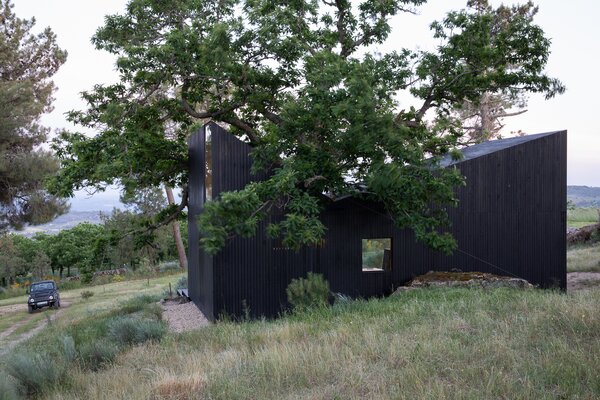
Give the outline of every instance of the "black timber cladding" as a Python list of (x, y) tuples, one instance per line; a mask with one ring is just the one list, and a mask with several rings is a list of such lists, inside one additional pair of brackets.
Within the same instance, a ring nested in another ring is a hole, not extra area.
[[(331, 290), (354, 297), (383, 296), (412, 278), (431, 270), (446, 270), (458, 268), (464, 271), (479, 271), (524, 278), (542, 287), (566, 287), (566, 131), (491, 142), (468, 148), (462, 161), (446, 163), (451, 168), (459, 168), (468, 184), (458, 189), (459, 207), (449, 210), (453, 225), (451, 230), (458, 242), (458, 249), (451, 257), (438, 253), (415, 241), (411, 231), (397, 229), (380, 205), (349, 197), (327, 205), (320, 218), (328, 229), (321, 247), (307, 247), (298, 252), (283, 248), (281, 242), (265, 237), (266, 224), (281, 217), (276, 210), (261, 224), (254, 238), (233, 238), (215, 257), (206, 257), (199, 246), (196, 219), (203, 207), (204, 131), (209, 128), (212, 138), (213, 164), (213, 197), (224, 191), (240, 189), (256, 177), (250, 175), (250, 147), (214, 124), (209, 124), (190, 139), (190, 242), (189, 281), (190, 297), (211, 320), (222, 314), (233, 316), (274, 317), (288, 307), (285, 290), (292, 279), (305, 276), (308, 271), (321, 272), (329, 282)], [(392, 271), (361, 271), (361, 239), (390, 237), (392, 241)]]

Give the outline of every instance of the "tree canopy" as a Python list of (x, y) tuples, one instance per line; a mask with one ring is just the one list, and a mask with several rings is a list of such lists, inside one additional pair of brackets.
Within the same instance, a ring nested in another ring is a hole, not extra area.
[(45, 142), (48, 129), (40, 125), (39, 119), (42, 114), (51, 110), (52, 96), (55, 88), (51, 78), (66, 59), (66, 52), (57, 47), (55, 34), (48, 28), (36, 35), (31, 32), (35, 23), (35, 19), (27, 20), (17, 18), (13, 12), (11, 0), (0, 0), (0, 233), (10, 227), (19, 228), (25, 223), (37, 224), (47, 222), (66, 210), (65, 200), (49, 195), (44, 188), (44, 180), (59, 168), (58, 161), (47, 151), (40, 149), (39, 145)]
[[(258, 221), (273, 207), (281, 209), (286, 218), (268, 227), (268, 234), (281, 237), (288, 247), (319, 243), (325, 228), (318, 218), (327, 194), (331, 197), (353, 195), (381, 202), (398, 227), (412, 227), (417, 238), (440, 250), (451, 251), (456, 242), (442, 229), (447, 222), (446, 207), (455, 203), (453, 189), (464, 181), (455, 169), (439, 169), (437, 161), (454, 150), (466, 132), (454, 111), (467, 101), (475, 102), (485, 93), (511, 95), (532, 92), (544, 93), (548, 98), (564, 91), (562, 83), (544, 73), (551, 42), (533, 19), (537, 9), (531, 2), (518, 6), (490, 7), (486, 0), (469, 0), (465, 9), (449, 12), (443, 20), (431, 24), (432, 34), (440, 43), (434, 51), (400, 49), (382, 54), (377, 49), (391, 34), (390, 18), (404, 13), (408, 19), (426, 0), (381, 1), (377, 0), (302, 0), (286, 2), (270, 0), (131, 0), (124, 14), (108, 16), (92, 40), (97, 48), (116, 54), (120, 81), (113, 85), (99, 85), (84, 94), (88, 109), (70, 113), (71, 120), (99, 131), (93, 138), (77, 133), (64, 133), (54, 145), (63, 166), (51, 189), (64, 196), (83, 186), (103, 187), (116, 182), (127, 188), (166, 185), (183, 187), (182, 205), (170, 209), (172, 218), (187, 202), (187, 137), (202, 123), (213, 119), (253, 147), (254, 169), (268, 172), (269, 179), (226, 194), (207, 204), (200, 221), (205, 249), (215, 253), (231, 235), (254, 235)], [(413, 106), (400, 105), (396, 96), (407, 90), (415, 98)]]

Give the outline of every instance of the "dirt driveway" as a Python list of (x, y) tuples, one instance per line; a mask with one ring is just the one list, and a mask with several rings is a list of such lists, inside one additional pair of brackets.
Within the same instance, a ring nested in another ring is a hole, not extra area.
[[(17, 322), (13, 324), (7, 329), (0, 333), (0, 356), (4, 355), (18, 344), (30, 338), (42, 330), (46, 326), (48, 321), (54, 321), (62, 312), (63, 308), (69, 307), (70, 302), (63, 300), (61, 302), (61, 308), (56, 311), (46, 308), (38, 310), (29, 315), (26, 304), (17, 304), (4, 306), (0, 307), (0, 317), (22, 313), (22, 318)], [(37, 324), (27, 331), (20, 334), (13, 334), (20, 328), (26, 325), (37, 316), (46, 312), (47, 319), (41, 319)]]

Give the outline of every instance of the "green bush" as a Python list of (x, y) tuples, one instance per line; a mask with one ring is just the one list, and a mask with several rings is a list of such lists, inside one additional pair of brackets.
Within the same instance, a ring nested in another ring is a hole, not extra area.
[(148, 304), (155, 303), (160, 300), (160, 296), (142, 295), (128, 300), (121, 306), (118, 312), (119, 315), (131, 314), (142, 311), (150, 305)]
[(175, 288), (176, 290), (183, 289), (187, 289), (188, 287), (188, 281), (187, 276), (182, 276), (177, 282)]
[(81, 295), (82, 299), (86, 300), (93, 296), (95, 294), (91, 291), (87, 290), (83, 291), (82, 290)]
[(0, 373), (0, 400), (17, 400), (21, 398), (19, 389), (15, 381), (8, 376), (4, 374)]
[(74, 342), (73, 337), (68, 335), (61, 336), (63, 355), (63, 359), (67, 364), (73, 362), (77, 357), (77, 353)]
[(161, 273), (168, 272), (173, 272), (171, 273), (180, 272), (182, 270), (178, 261), (166, 261), (168, 262), (164, 262), (159, 265), (159, 270)]
[(7, 369), (9, 374), (16, 379), (19, 384), (23, 387), (27, 394), (40, 394), (50, 389), (64, 377), (66, 369), (64, 364), (44, 353), (33, 354), (25, 353), (16, 353), (7, 361)]
[(166, 333), (166, 327), (163, 322), (129, 317), (117, 317), (109, 322), (108, 329), (109, 338), (121, 345), (130, 345), (137, 344), (152, 340), (159, 341)]
[(288, 300), (295, 310), (303, 310), (312, 307), (318, 307), (328, 305), (329, 285), (322, 275), (309, 272), (308, 273), (306, 278), (293, 279), (286, 289)]
[(148, 304), (142, 311), (142, 315), (147, 318), (156, 320), (157, 321), (161, 321), (162, 319), (163, 310), (161, 306), (160, 305), (156, 303), (151, 303), (153, 304)]
[(119, 352), (118, 346), (105, 340), (100, 340), (98, 341), (84, 343), (79, 350), (79, 359), (82, 367), (95, 371), (110, 363), (115, 359)]

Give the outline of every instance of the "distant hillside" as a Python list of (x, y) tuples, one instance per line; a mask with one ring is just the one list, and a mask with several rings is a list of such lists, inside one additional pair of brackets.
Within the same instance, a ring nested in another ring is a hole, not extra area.
[(600, 187), (576, 186), (567, 186), (567, 199), (573, 202), (576, 206), (581, 207), (600, 207)]
[(22, 231), (15, 232), (29, 237), (32, 236), (36, 233), (41, 232), (48, 234), (56, 234), (62, 230), (71, 228), (82, 222), (88, 222), (94, 224), (101, 224), (100, 211), (72, 211), (60, 216), (54, 220), (44, 225), (32, 226), (25, 227)]

